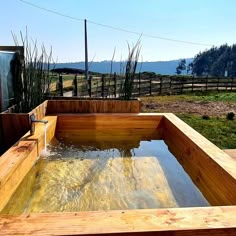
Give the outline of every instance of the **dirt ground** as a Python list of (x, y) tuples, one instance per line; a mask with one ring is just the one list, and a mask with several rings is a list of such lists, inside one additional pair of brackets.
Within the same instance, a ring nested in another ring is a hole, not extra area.
[(184, 113), (199, 115), (204, 115), (220, 117), (225, 117), (228, 112), (232, 112), (236, 113), (236, 103), (234, 102), (211, 101), (164, 101), (152, 100), (146, 100), (142, 102), (142, 111), (145, 112), (170, 112), (175, 114)]

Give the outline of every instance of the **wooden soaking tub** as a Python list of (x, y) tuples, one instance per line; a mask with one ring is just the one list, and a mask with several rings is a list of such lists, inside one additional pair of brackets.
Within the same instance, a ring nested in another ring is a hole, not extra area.
[[(169, 113), (158, 114), (154, 113), (78, 113), (78, 101), (70, 102), (70, 109), (63, 110), (68, 104), (63, 100), (63, 107), (60, 102), (53, 102), (53, 108), (48, 109), (51, 105), (47, 101), (33, 111), (40, 118), (48, 121), (47, 130), (47, 143), (55, 136), (67, 133), (75, 133), (82, 130), (94, 130), (101, 133), (105, 130), (114, 129), (147, 129), (152, 132), (158, 132), (161, 138), (167, 143), (168, 147), (211, 205), (207, 207), (197, 207), (175, 208), (98, 211), (68, 212), (36, 213), (13, 215), (0, 215), (0, 235), (87, 235), (104, 234), (153, 235), (236, 235), (236, 162), (229, 156), (206, 139), (174, 115)], [(38, 158), (41, 151), (44, 147), (44, 126), (36, 124), (35, 134), (31, 136), (28, 131), (22, 138), (0, 157), (0, 211), (4, 208), (25, 176), (30, 170)]]

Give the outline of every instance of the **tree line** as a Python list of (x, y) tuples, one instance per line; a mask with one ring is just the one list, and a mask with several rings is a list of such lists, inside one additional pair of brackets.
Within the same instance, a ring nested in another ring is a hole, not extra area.
[(186, 61), (185, 59), (181, 59), (177, 67), (176, 68), (176, 74), (186, 73), (198, 76), (236, 76), (236, 44), (229, 46), (226, 44), (219, 47), (212, 47), (211, 49), (200, 52), (195, 56), (192, 62), (187, 65), (186, 66)]

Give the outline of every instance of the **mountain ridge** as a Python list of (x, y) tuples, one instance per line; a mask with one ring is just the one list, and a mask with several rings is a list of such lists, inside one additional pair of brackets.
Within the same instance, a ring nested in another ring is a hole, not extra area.
[[(154, 72), (158, 74), (168, 75), (172, 75), (176, 74), (176, 68), (181, 59), (175, 59), (177, 60), (161, 61), (152, 61), (138, 62), (137, 68), (136, 72)], [(89, 71), (91, 71), (101, 73), (110, 73), (111, 71), (111, 61), (107, 60), (103, 60), (105, 61), (93, 62), (89, 62)], [(85, 67), (83, 61), (79, 61), (81, 62), (76, 62), (56, 63), (55, 69), (56, 68), (70, 68), (83, 69), (83, 71)], [(112, 61), (112, 73), (121, 73), (124, 71), (125, 61), (120, 62), (116, 61)], [(186, 60), (186, 64), (188, 64), (193, 61), (193, 58), (187, 58)]]

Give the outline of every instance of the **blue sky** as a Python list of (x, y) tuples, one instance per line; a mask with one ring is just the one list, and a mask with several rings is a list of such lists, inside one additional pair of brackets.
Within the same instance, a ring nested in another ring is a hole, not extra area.
[[(230, 0), (134, 0), (24, 0), (44, 8), (80, 19), (86, 19), (90, 21), (135, 32), (177, 40), (218, 46), (225, 43), (231, 44), (236, 43), (236, 0)], [(48, 48), (52, 46), (54, 59), (58, 58), (58, 62), (71, 62), (84, 60), (84, 22), (79, 20), (75, 20), (56, 15), (24, 3), (19, 0), (0, 0), (1, 13), (0, 16), (0, 45), (15, 45), (12, 38), (11, 31), (15, 33), (20, 40), (20, 31), (24, 32), (27, 25), (29, 37), (37, 41), (39, 46), (43, 43)], [(125, 59), (128, 53), (127, 44), (134, 44), (139, 37), (139, 35), (111, 29), (90, 23), (88, 23), (88, 40), (89, 60), (99, 61), (104, 60), (111, 60), (114, 48), (116, 48), (115, 60)], [(140, 37), (142, 46), (141, 53), (143, 61), (154, 61), (167, 60), (192, 57), (201, 51), (211, 47), (209, 46), (174, 42), (145, 36)]]

